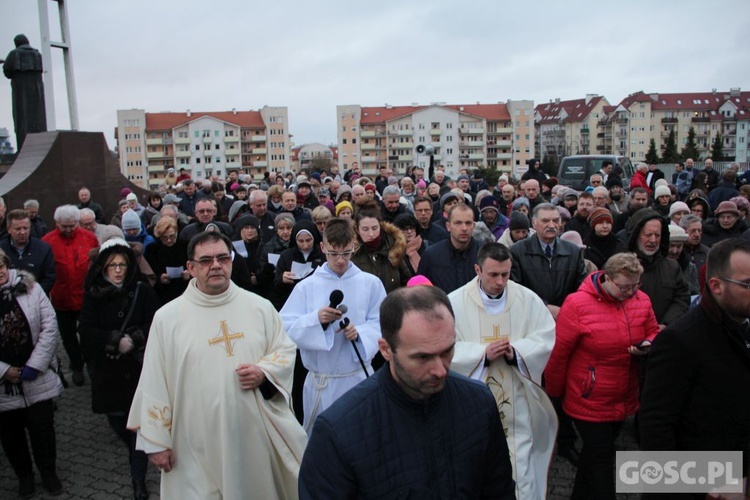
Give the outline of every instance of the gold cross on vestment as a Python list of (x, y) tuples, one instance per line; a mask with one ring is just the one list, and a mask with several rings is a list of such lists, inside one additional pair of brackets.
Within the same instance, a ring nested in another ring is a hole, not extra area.
[(228, 357), (233, 357), (233, 345), (232, 341), (242, 338), (244, 338), (244, 333), (241, 332), (233, 334), (229, 334), (229, 332), (226, 321), (222, 320), (220, 323), (220, 332), (219, 336), (209, 340), (209, 345), (213, 345), (223, 343), (225, 344), (225, 348)]
[(481, 339), (483, 343), (491, 343), (500, 339), (509, 337), (506, 335), (500, 335), (500, 329), (499, 325), (493, 325), (493, 336), (483, 336)]

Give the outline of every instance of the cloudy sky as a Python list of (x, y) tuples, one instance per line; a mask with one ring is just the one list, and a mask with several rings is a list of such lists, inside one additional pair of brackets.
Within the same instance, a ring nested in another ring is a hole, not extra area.
[[(750, 3), (746, 0), (718, 0), (714, 2), (679, 0), (614, 2), (535, 0), (513, 2), (465, 0), (351, 2), (342, 0), (261, 2), (242, 0), (130, 0), (124, 1), (68, 0), (81, 131), (103, 131), (112, 149), (117, 109), (141, 108), (149, 112), (239, 110), (258, 109), (265, 105), (288, 106), (294, 143), (336, 141), (336, 104), (408, 105), (413, 102), (490, 103), (512, 99), (532, 99), (538, 104), (555, 98), (572, 99), (591, 93), (603, 95), (614, 105), (631, 92), (684, 92), (739, 87), (750, 91), (750, 56), (747, 49), (747, 21), (750, 17)], [(30, 0), (0, 0), (0, 59), (13, 48), (13, 35), (25, 32), (34, 47), (41, 48), (37, 2)], [(61, 52), (53, 48), (57, 129), (69, 129)], [(0, 126), (13, 130), (10, 81), (0, 84)], [(56, 2), (49, 2), (52, 40), (60, 40)]]

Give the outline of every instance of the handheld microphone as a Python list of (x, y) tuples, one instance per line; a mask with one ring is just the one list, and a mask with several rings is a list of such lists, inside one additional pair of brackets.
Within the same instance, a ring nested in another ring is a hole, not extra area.
[[(337, 289), (332, 291), (329, 297), (329, 305), (328, 307), (332, 308), (336, 308), (342, 302), (344, 298), (344, 293), (340, 290)], [(321, 326), (325, 331), (331, 323), (324, 323)]]
[(341, 304), (336, 307), (337, 311), (338, 309), (342, 314), (342, 315), (346, 314), (348, 312), (348, 308), (345, 304)]

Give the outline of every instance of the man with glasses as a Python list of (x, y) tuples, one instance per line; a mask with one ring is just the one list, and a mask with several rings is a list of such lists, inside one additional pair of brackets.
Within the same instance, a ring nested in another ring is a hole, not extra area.
[(707, 450), (743, 452), (743, 470), (734, 472), (734, 477), (747, 477), (750, 461), (750, 398), (746, 397), (750, 381), (750, 333), (747, 326), (750, 313), (750, 242), (740, 239), (728, 239), (715, 244), (709, 252), (706, 265), (706, 282), (699, 304), (671, 324), (657, 336), (652, 345), (642, 394), (639, 421), (642, 450)]
[(204, 198), (196, 201), (194, 215), (197, 220), (186, 227), (179, 233), (179, 238), (183, 241), (188, 242), (196, 235), (206, 230), (209, 225), (215, 226), (221, 233), (230, 238), (233, 236), (233, 229), (231, 225), (225, 222), (215, 220), (217, 213), (217, 209), (215, 200), (210, 198)]
[(128, 428), (138, 432), (136, 447), (149, 454), (149, 461), (161, 471), (161, 496), (165, 498), (218, 498), (251, 491), (260, 498), (296, 498), (298, 470), (306, 439), (289, 406), (295, 350), (277, 313), (269, 302), (234, 285), (230, 279), (232, 272), (231, 241), (215, 230), (199, 233), (189, 244), (187, 267), (193, 279), (183, 295), (162, 307), (154, 316), (139, 384), (130, 410)]
[(414, 201), (414, 214), (422, 230), (422, 238), (432, 244), (448, 238), (449, 235), (447, 230), (432, 221), (433, 211), (433, 204), (430, 198), (421, 196), (417, 196)]
[(57, 208), (54, 215), (57, 228), (46, 234), (42, 240), (50, 245), (55, 261), (56, 279), (50, 293), (50, 298), (56, 312), (58, 325), (65, 350), (69, 357), (73, 382), (78, 386), (84, 385), (83, 361), (78, 334), (78, 321), (83, 304), (84, 283), (89, 267), (89, 251), (99, 246), (98, 240), (94, 234), (79, 227), (80, 211), (75, 205), (64, 205)]
[[(286, 331), (300, 349), (303, 363), (309, 372), (305, 381), (303, 393), (304, 425), (306, 431), (310, 434), (315, 417), (327, 408), (343, 394), (373, 373), (370, 363), (377, 352), (380, 335), (379, 320), (379, 308), (386, 295), (383, 285), (376, 276), (362, 271), (351, 262), (355, 237), (354, 229), (348, 220), (333, 218), (327, 222), (321, 249), (326, 256), (326, 263), (316, 269), (311, 276), (297, 284), (280, 312)], [(343, 301), (348, 310), (342, 314), (340, 305), (330, 303), (333, 290), (343, 291)]]

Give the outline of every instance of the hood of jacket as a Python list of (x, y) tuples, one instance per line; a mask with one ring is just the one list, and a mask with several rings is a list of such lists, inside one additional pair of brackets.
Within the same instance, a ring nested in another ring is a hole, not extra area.
[[(131, 247), (118, 244), (107, 247), (100, 251), (90, 267), (85, 283), (85, 287), (94, 297), (98, 298), (115, 295), (120, 292), (121, 288), (126, 288), (137, 280), (139, 275), (139, 270), (135, 253)], [(115, 286), (104, 277), (104, 267), (110, 256), (115, 253), (124, 254), (128, 261), (128, 266), (126, 274), (121, 287)]]
[(26, 271), (14, 269), (9, 269), (8, 283), (0, 288), (0, 290), (10, 289), (13, 296), (24, 295), (28, 293), (36, 281), (33, 275)]
[(656, 219), (660, 221), (662, 226), (659, 252), (657, 253), (665, 257), (668, 255), (669, 247), (669, 231), (667, 219), (651, 208), (642, 208), (634, 213), (628, 220), (626, 231), (628, 235), (627, 242), (627, 251), (637, 253), (638, 246), (637, 243), (639, 234), (643, 226), (650, 221)]
[(386, 245), (380, 247), (383, 249), (387, 248), (388, 260), (392, 266), (397, 267), (400, 265), (406, 253), (407, 247), (407, 243), (402, 231), (393, 224), (384, 221), (380, 223), (381, 229), (381, 234), (387, 242)]

